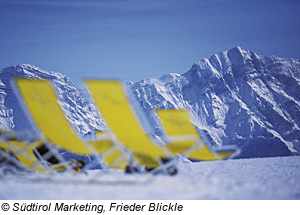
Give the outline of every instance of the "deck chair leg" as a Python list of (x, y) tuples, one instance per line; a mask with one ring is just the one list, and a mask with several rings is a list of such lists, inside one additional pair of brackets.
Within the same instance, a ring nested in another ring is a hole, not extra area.
[(172, 176), (177, 174), (178, 173), (177, 164), (179, 159), (178, 155), (177, 157), (170, 159), (172, 160), (166, 159), (162, 159), (162, 165), (150, 171), (150, 173), (154, 174), (155, 175), (159, 174), (170, 175)]
[[(57, 150), (57, 148), (52, 145), (45, 140), (38, 140), (40, 141), (36, 141), (36, 144), (42, 143), (43, 144), (38, 147), (35, 147), (34, 150), (35, 155), (36, 155), (41, 162), (53, 172), (62, 171), (72, 171), (72, 167), (69, 163), (69, 162), (64, 159)], [(33, 145), (35, 144), (34, 142)]]
[(99, 154), (94, 154), (96, 155), (93, 155), (94, 160), (93, 160), (87, 164), (84, 168), (84, 169), (88, 169), (87, 170), (95, 166), (96, 165), (100, 165), (100, 166), (102, 170), (102, 171), (106, 171), (108, 168), (107, 166)]
[(25, 166), (20, 163), (20, 161), (7, 151), (2, 151), (0, 148), (0, 170), (4, 171), (8, 170), (7, 166), (8, 167), (12, 166), (14, 167), (13, 169), (9, 168), (9, 172), (10, 171), (14, 171), (17, 167), (17, 170), (28, 171), (28, 170)]

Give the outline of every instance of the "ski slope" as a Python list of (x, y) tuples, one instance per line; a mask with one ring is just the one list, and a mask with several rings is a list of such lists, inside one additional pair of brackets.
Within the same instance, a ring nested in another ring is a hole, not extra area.
[(124, 175), (124, 173), (116, 171), (111, 171), (104, 173), (98, 170), (91, 171), (86, 175), (72, 175), (58, 176), (33, 173), (28, 175), (0, 174), (0, 200), (10, 199), (47, 200), (53, 199), (58, 200), (62, 199), (77, 200), (103, 199), (110, 200), (116, 199), (129, 200), (161, 200), (186, 199), (191, 200), (216, 199), (300, 199), (300, 156), (294, 156), (292, 157), (281, 157), (233, 160), (218, 161), (194, 163), (181, 159), (178, 164), (179, 174), (176, 176)]

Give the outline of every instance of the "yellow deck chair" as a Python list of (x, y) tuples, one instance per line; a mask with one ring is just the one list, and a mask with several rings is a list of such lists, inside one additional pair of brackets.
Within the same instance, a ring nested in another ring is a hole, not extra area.
[(0, 139), (0, 148), (4, 150), (10, 151), (14, 153), (18, 160), (17, 161), (12, 159), (14, 163), (19, 161), (22, 165), (31, 170), (41, 172), (48, 172), (52, 171), (50, 166), (43, 165), (33, 152), (34, 148), (36, 148), (42, 145), (43, 144), (40, 140), (32, 144), (30, 144), (26, 141), (12, 140), (7, 141), (3, 139)]
[[(70, 125), (63, 112), (63, 111), (58, 103), (55, 90), (52, 85), (48, 80), (17, 79), (15, 79), (16, 85), (18, 88), (21, 96), (28, 110), (35, 122), (37, 126), (44, 136), (43, 138), (61, 148), (70, 152), (81, 155), (92, 155), (90, 154), (98, 155), (106, 151), (107, 148), (112, 148), (113, 144), (108, 140), (96, 140), (89, 143), (81, 139)], [(128, 160), (123, 154), (121, 150), (114, 146), (112, 151), (105, 156), (103, 158), (107, 165), (115, 168), (124, 169)], [(118, 156), (122, 156), (117, 163), (115, 161)]]
[(166, 146), (174, 153), (184, 154), (186, 156), (191, 159), (197, 160), (208, 161), (221, 159), (225, 159), (233, 155), (235, 151), (227, 151), (221, 152), (213, 151), (203, 142), (201, 137), (197, 131), (192, 123), (188, 112), (185, 110), (167, 109), (169, 110), (155, 110), (160, 119), (168, 137), (169, 137), (171, 143)]
[(160, 166), (167, 160), (173, 157), (174, 155), (153, 142), (149, 136), (145, 132), (136, 117), (121, 83), (121, 82), (113, 80), (85, 80), (85, 83), (102, 116), (105, 120), (109, 128), (116, 137), (116, 139), (128, 149), (136, 160), (142, 165), (152, 168), (156, 168)]

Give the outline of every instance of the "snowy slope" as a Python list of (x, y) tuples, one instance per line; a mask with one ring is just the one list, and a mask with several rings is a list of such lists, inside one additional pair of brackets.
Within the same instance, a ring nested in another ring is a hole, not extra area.
[(58, 73), (46, 71), (31, 65), (19, 65), (10, 67), (0, 70), (0, 126), (7, 128), (12, 128), (21, 131), (27, 130), (31, 127), (19, 103), (15, 94), (12, 90), (13, 85), (12, 85), (11, 81), (13, 77), (20, 77), (36, 79), (48, 79), (52, 81), (56, 89), (60, 104), (64, 111), (66, 116), (75, 129), (82, 134), (86, 134), (95, 129), (100, 129), (103, 125), (103, 121), (95, 114), (87, 103), (85, 99), (67, 76)]
[(84, 200), (95, 199), (105, 199), (109, 200), (116, 199), (132, 200), (145, 199), (169, 200), (172, 199), (206, 199), (300, 199), (300, 156), (292, 157), (261, 158), (253, 159), (246, 159), (193, 163), (187, 163), (183, 162), (179, 163), (179, 173), (176, 177), (164, 176), (126, 175), (119, 172), (114, 172), (101, 174), (101, 170), (92, 172), (88, 175), (67, 176), (63, 177), (32, 175), (17, 177), (14, 175), (4, 175), (0, 174), (0, 199), (4, 200), (9, 199), (27, 199), (36, 200), (40, 199), (44, 200), (51, 199), (80, 199)]
[[(299, 154), (300, 148), (300, 61), (293, 59), (284, 59), (273, 56), (269, 57), (260, 56), (252, 51), (246, 51), (239, 47), (216, 54), (208, 59), (204, 59), (194, 64), (190, 70), (182, 75), (172, 73), (161, 77), (143, 80), (133, 85), (133, 90), (144, 111), (149, 115), (153, 115), (153, 109), (165, 109), (172, 108), (189, 110), (193, 119), (193, 123), (197, 126), (203, 135), (210, 140), (213, 145), (218, 146), (234, 144), (244, 148), (241, 157), (257, 157), (291, 155)], [(156, 134), (161, 135), (161, 125), (154, 117), (150, 125), (156, 129)]]

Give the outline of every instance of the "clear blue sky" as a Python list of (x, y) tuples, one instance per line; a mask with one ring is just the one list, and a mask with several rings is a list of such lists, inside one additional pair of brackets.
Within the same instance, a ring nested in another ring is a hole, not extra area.
[(183, 73), (187, 71), (193, 63), (203, 58), (239, 45), (245, 49), (254, 51), (261, 55), (276, 55), (282, 57), (300, 58), (300, 0), (285, 0), (281, 1), (273, 0), (209, 0), (205, 1), (189, 0), (93, 0), (0, 0), (0, 69), (13, 65), (26, 63), (35, 65), (44, 69), (62, 73), (68, 76), (78, 85), (80, 78), (117, 78), (123, 80), (139, 81), (144, 78), (159, 76), (170, 72)]

